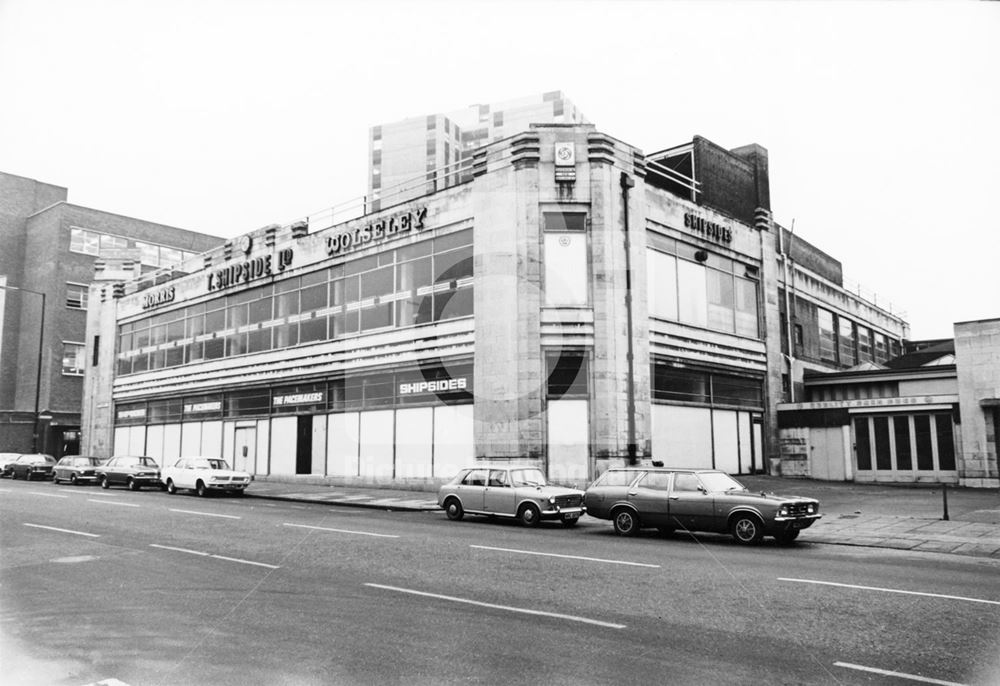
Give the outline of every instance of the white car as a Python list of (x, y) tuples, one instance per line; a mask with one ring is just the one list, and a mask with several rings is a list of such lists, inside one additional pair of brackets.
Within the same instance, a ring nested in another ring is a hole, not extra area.
[(180, 488), (195, 490), (199, 496), (206, 496), (211, 491), (229, 491), (241, 496), (251, 480), (251, 475), (245, 472), (232, 470), (224, 459), (213, 457), (181, 457), (174, 464), (163, 469), (160, 477), (168, 493), (175, 494)]

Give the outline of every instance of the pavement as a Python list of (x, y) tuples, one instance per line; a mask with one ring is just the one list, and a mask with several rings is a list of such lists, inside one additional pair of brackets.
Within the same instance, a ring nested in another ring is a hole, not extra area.
[[(932, 552), (1000, 559), (1000, 492), (996, 489), (978, 489), (954, 487), (833, 482), (756, 475), (736, 477), (751, 490), (817, 498), (823, 518), (801, 533), (799, 540), (805, 542)], [(246, 492), (247, 497), (395, 511), (439, 511), (435, 492), (368, 487), (345, 487), (266, 478), (256, 480)]]

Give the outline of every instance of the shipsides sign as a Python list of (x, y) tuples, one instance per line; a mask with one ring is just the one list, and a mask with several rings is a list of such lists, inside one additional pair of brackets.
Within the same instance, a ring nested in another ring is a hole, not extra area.
[(425, 227), (425, 221), (428, 211), (427, 207), (421, 207), (389, 216), (351, 230), (342, 232), (326, 238), (327, 255), (332, 256), (344, 254), (353, 250), (359, 249), (370, 244), (380, 242), (411, 231), (422, 231)]

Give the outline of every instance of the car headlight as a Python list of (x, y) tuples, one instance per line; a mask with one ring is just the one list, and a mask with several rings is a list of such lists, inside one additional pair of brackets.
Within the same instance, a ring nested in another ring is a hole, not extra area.
[(548, 498), (548, 502), (550, 505), (554, 505), (556, 502), (556, 501), (555, 497), (550, 497)]
[(816, 505), (812, 504), (808, 504), (807, 507), (807, 513), (810, 514), (814, 514), (816, 511)]
[(787, 506), (781, 506), (778, 511), (778, 515), (784, 517), (789, 515), (789, 507)]

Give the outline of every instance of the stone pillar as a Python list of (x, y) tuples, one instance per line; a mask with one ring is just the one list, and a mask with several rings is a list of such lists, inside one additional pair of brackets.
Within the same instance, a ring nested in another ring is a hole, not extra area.
[(959, 482), (961, 486), (1000, 488), (1000, 470), (997, 465), (1000, 451), (1000, 436), (996, 436), (997, 424), (994, 413), (1000, 412), (1000, 319), (955, 323), (955, 350), (961, 420), (961, 452), (957, 457)]

